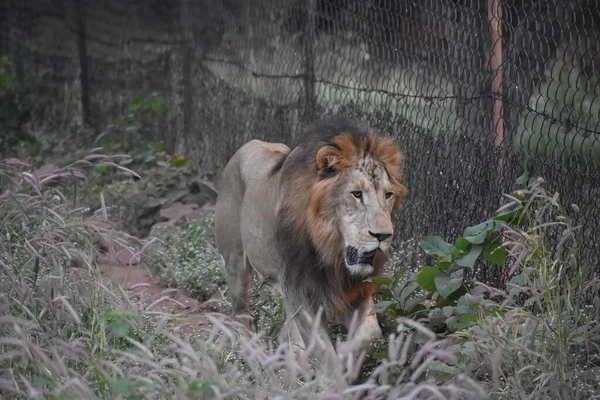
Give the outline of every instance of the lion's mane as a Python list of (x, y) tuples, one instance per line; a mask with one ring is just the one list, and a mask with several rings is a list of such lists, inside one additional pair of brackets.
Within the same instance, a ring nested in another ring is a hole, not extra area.
[[(344, 173), (350, 169), (360, 157), (370, 157), (379, 161), (390, 177), (398, 196), (393, 208), (393, 215), (400, 207), (402, 198), (406, 193), (406, 188), (400, 184), (402, 156), (392, 139), (375, 134), (365, 126), (354, 121), (340, 118), (329, 118), (321, 121), (309, 127), (298, 146), (282, 158), (272, 171), (273, 175), (280, 171), (283, 199), (277, 218), (277, 234), (278, 248), (284, 261), (284, 281), (282, 286), (288, 296), (295, 296), (315, 309), (322, 305), (329, 315), (340, 317), (360, 298), (373, 292), (375, 285), (363, 281), (366, 277), (351, 276), (345, 267), (342, 253), (340, 249), (341, 240), (336, 221), (337, 208), (342, 191), (341, 183)], [(332, 146), (342, 154), (327, 171), (319, 171), (316, 161), (318, 150), (327, 145)], [(375, 259), (372, 276), (379, 275), (387, 256), (378, 253)]]

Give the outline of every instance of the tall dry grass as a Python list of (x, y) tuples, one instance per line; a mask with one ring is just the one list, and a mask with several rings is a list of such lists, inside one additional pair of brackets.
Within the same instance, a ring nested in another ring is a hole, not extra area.
[(309, 342), (307, 351), (297, 357), (283, 344), (277, 345), (261, 336), (250, 334), (238, 323), (218, 314), (206, 314), (206, 323), (188, 335), (177, 329), (178, 321), (173, 316), (147, 312), (147, 308), (118, 287), (103, 284), (94, 261), (95, 237), (121, 241), (122, 245), (132, 244), (134, 239), (106, 227), (107, 209), (105, 204), (95, 210), (79, 206), (75, 200), (80, 187), (77, 182), (85, 179), (85, 168), (96, 162), (122, 169), (105, 155), (93, 155), (85, 160), (42, 177), (32, 174), (28, 165), (18, 160), (8, 160), (0, 164), (0, 233), (0, 396), (4, 398), (52, 399), (125, 398), (129, 399), (148, 398), (272, 399), (279, 398), (422, 398), (433, 399), (484, 398), (485, 394), (477, 384), (463, 374), (439, 383), (432, 372), (436, 362), (452, 362), (454, 356), (445, 349), (447, 343), (439, 340), (426, 327), (409, 320), (399, 320), (397, 332), (388, 337), (388, 351), (370, 376), (360, 384), (355, 384), (364, 358), (350, 355), (331, 360), (322, 360), (323, 347), (316, 341)]
[(594, 267), (580, 257), (578, 242), (580, 233), (576, 221), (578, 206), (563, 207), (558, 193), (550, 192), (543, 186), (544, 180), (530, 179), (528, 186), (507, 196), (508, 202), (500, 211), (514, 214), (517, 219), (503, 228), (504, 245), (509, 254), (509, 274), (512, 278), (503, 290), (480, 284), (470, 302), (482, 304), (477, 322), (472, 328), (450, 335), (460, 343), (452, 349), (458, 357), (460, 368), (484, 384), (493, 398), (536, 399), (590, 399), (600, 397), (600, 280)]

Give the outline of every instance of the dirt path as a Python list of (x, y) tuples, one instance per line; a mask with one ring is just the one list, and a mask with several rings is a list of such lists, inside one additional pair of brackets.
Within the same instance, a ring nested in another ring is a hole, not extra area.
[[(101, 238), (101, 246), (107, 249), (106, 254), (98, 254), (97, 261), (104, 285), (110, 282), (119, 286), (145, 307), (144, 311), (153, 314), (166, 314), (176, 316), (177, 320), (176, 330), (190, 335), (207, 323), (203, 314), (209, 307), (189, 295), (185, 290), (167, 287), (161, 283), (158, 277), (152, 275), (148, 269), (141, 261), (140, 257), (136, 257), (127, 249), (120, 246), (114, 242), (110, 243)], [(201, 220), (213, 212), (212, 204), (208, 204), (203, 207), (191, 207), (185, 204), (175, 203), (160, 211), (162, 221), (154, 225), (159, 229), (172, 227), (183, 218), (195, 220)]]
[[(130, 187), (113, 200), (118, 203), (126, 198), (130, 208), (129, 219), (121, 222), (133, 229), (134, 234), (157, 236), (161, 229), (169, 229), (181, 221), (200, 221), (213, 213), (218, 193), (212, 183), (185, 174), (184, 170), (165, 167), (157, 167), (145, 173), (153, 178), (141, 184), (131, 180), (124, 180)], [(104, 285), (110, 282), (119, 286), (139, 302), (147, 313), (172, 315), (177, 317), (177, 329), (192, 333), (207, 321), (203, 316), (208, 307), (181, 289), (165, 287), (157, 277), (153, 276), (143, 263), (142, 259), (110, 238), (98, 235), (95, 239), (95, 243), (101, 251), (95, 254)], [(32, 173), (39, 177), (46, 176), (59, 169), (58, 163), (50, 162)], [(119, 225), (109, 222), (96, 222), (97, 227), (109, 230)]]

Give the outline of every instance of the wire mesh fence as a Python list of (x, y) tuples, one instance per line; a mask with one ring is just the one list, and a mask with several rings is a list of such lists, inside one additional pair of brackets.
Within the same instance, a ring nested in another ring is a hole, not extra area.
[[(342, 114), (361, 118), (396, 140), (405, 153), (405, 183), (411, 192), (398, 222), (398, 242), (404, 242), (431, 233), (453, 238), (467, 226), (483, 220), (500, 205), (501, 193), (509, 191), (527, 163), (532, 173), (544, 177), (567, 205), (579, 205), (583, 255), (596, 262), (600, 257), (599, 239), (600, 205), (600, 4), (599, 0), (410, 0), (151, 0), (94, 2), (87, 0), (0, 1), (0, 53), (9, 55), (20, 81), (37, 85), (42, 104), (32, 116), (40, 121), (86, 122), (101, 131), (131, 111), (131, 101), (137, 96), (158, 96), (169, 112), (157, 113), (149, 119), (154, 139), (163, 139), (172, 150), (185, 154), (205, 171), (218, 171), (241, 145), (252, 138), (295, 144), (305, 123), (324, 114)], [(481, 279), (494, 279), (493, 271), (481, 270)]]

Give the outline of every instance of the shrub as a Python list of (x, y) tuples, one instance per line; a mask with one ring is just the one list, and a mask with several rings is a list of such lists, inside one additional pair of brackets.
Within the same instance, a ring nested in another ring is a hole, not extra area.
[[(376, 311), (389, 315), (407, 315), (419, 318), (431, 328), (439, 329), (453, 344), (449, 349), (457, 356), (456, 363), (448, 364), (446, 372), (452, 374), (461, 371), (483, 383), (494, 398), (569, 399), (591, 398), (600, 391), (600, 328), (597, 321), (600, 316), (600, 281), (591, 272), (590, 264), (579, 258), (577, 231), (568, 212), (559, 201), (559, 194), (551, 194), (542, 186), (543, 180), (539, 178), (530, 179), (525, 174), (517, 182), (525, 187), (507, 195), (507, 204), (500, 208), (494, 217), (483, 223), (466, 229), (464, 235), (451, 244), (436, 236), (428, 236), (421, 239), (423, 250), (435, 257), (435, 264), (421, 268), (414, 274), (408, 275), (405, 269), (399, 269), (392, 276), (374, 279), (381, 285)], [(511, 278), (503, 290), (467, 278), (466, 271), (483, 259), (496, 264)]]
[(560, 204), (558, 194), (552, 194), (542, 187), (542, 179), (530, 179), (527, 187), (512, 194), (503, 209), (518, 215), (518, 220), (503, 227), (504, 245), (509, 254), (511, 279), (504, 291), (479, 283), (470, 302), (474, 308), (479, 310), (476, 325), (450, 336), (459, 342), (456, 348), (463, 369), (489, 383), (493, 394), (499, 398), (524, 396), (533, 399), (557, 398), (566, 399), (592, 398), (600, 392), (600, 328), (598, 321), (600, 314), (600, 282), (591, 272), (590, 265), (579, 258), (577, 242), (577, 228), (573, 224), (568, 211)]
[[(215, 308), (222, 312), (227, 312), (230, 305), (227, 295), (226, 274), (222, 257), (214, 246), (213, 227), (213, 217), (207, 217), (199, 223), (191, 222), (183, 227), (177, 227), (173, 230), (163, 235), (159, 246), (153, 246), (153, 261), (152, 265), (166, 285), (184, 289), (194, 296), (204, 301), (214, 298), (221, 290), (224, 302), (213, 302)], [(285, 312), (282, 300), (267, 280), (261, 279), (256, 273), (253, 280), (251, 302), (249, 310), (254, 320), (254, 329), (272, 339), (276, 338), (285, 321)]]
[(165, 236), (162, 243), (155, 251), (156, 258), (153, 264), (161, 278), (167, 285), (183, 289), (202, 300), (208, 300), (225, 285), (226, 276), (221, 256), (211, 243), (212, 239), (212, 230), (213, 220), (209, 217), (198, 223), (188, 223), (184, 228), (178, 228), (173, 232)]

